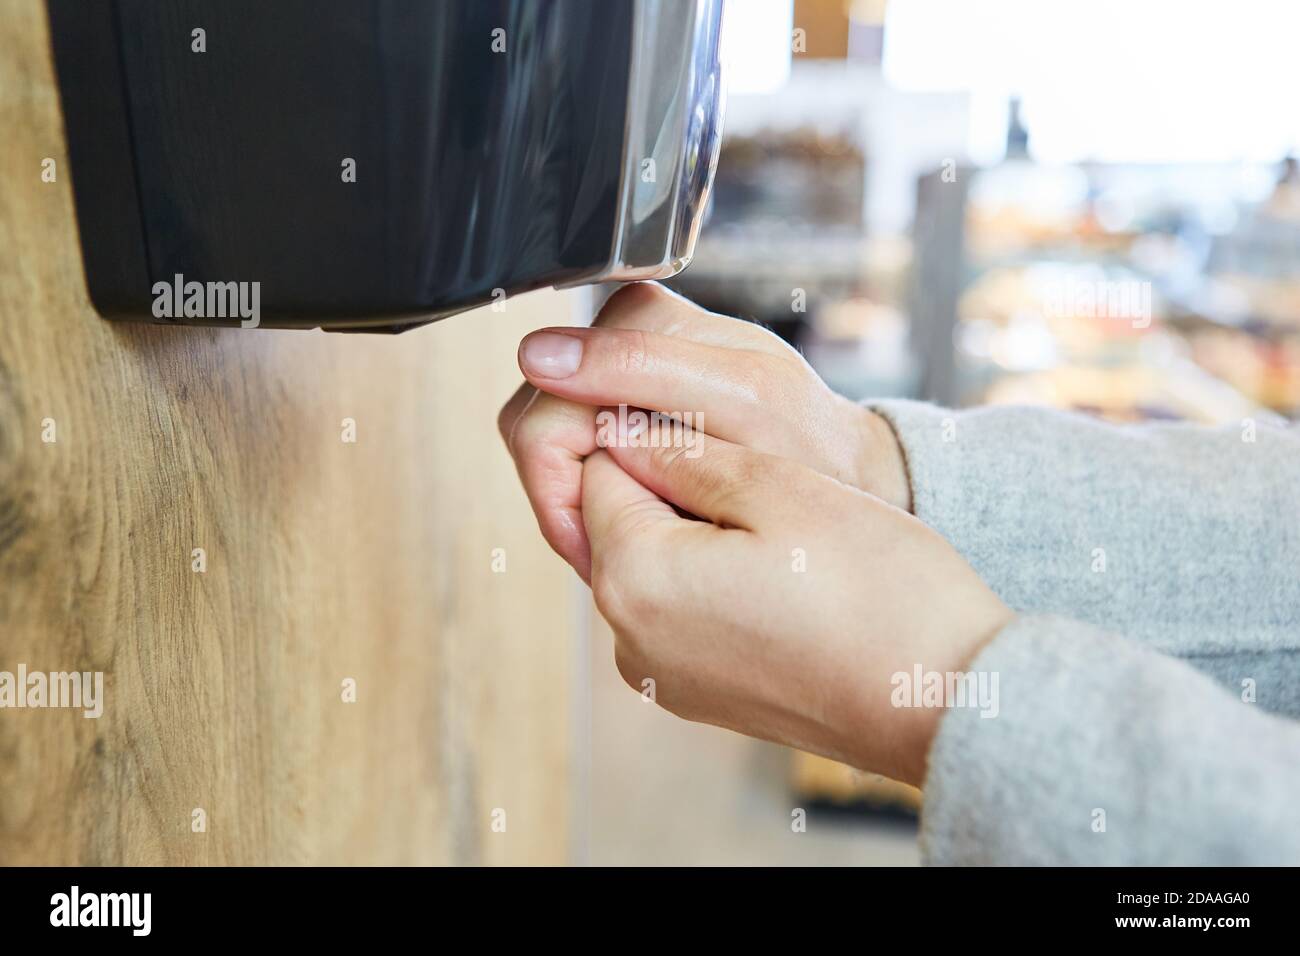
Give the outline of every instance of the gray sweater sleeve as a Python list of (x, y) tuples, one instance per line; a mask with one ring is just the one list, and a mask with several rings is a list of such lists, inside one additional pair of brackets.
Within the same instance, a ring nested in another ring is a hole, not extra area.
[(1043, 616), (1023, 616), (1005, 629), (972, 663), (971, 670), (997, 676), (997, 715), (986, 720), (979, 710), (955, 708), (945, 715), (929, 755), (921, 838), (922, 859), (930, 864), (1117, 865), (1300, 864), (1300, 724), (1271, 715), (1216, 685), (1187, 664), (1078, 622)]
[(895, 399), (873, 405), (892, 424), (906, 457), (915, 515), (944, 535), (1006, 602), (1017, 611), (1057, 613), (1115, 631), (1146, 646), (1182, 657), (1253, 654), (1296, 647), (1300, 622), (1300, 429), (1255, 422), (1224, 428), (1171, 425), (1116, 426), (1050, 409), (996, 406), (957, 411)]
[(916, 515), (942, 533), (1021, 616), (986, 647), (971, 669), (997, 676), (1000, 702), (993, 720), (959, 707), (945, 715), (930, 755), (922, 829), (923, 856), (934, 863), (1300, 863), (1300, 725), (1272, 714), (1300, 714), (1300, 432), (1260, 422), (1222, 430), (1170, 425), (1118, 427), (1045, 409), (993, 407), (957, 413), (914, 402), (888, 401), (874, 406), (891, 422), (905, 453)]

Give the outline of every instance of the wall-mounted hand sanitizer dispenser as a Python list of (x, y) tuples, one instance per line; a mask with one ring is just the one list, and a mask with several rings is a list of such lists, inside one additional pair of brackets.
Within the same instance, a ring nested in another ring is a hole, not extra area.
[(722, 104), (718, 48), (720, 0), (48, 0), (88, 287), (95, 306), (105, 317), (186, 324), (399, 331), (536, 287), (670, 276), (689, 262), (716, 163)]

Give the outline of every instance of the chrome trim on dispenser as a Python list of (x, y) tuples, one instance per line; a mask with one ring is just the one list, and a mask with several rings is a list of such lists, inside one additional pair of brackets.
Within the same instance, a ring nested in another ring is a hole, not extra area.
[(636, 0), (618, 212), (609, 265), (597, 275), (584, 277), (580, 282), (627, 281), (667, 278), (683, 270), (690, 262), (712, 184), (720, 147), (724, 101), (719, 45), (723, 0)]

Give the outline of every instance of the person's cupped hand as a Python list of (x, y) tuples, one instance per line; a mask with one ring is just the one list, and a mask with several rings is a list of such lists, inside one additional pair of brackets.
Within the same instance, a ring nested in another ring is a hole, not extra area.
[[(615, 293), (592, 329), (548, 329), (525, 338), (519, 358), (529, 382), (502, 411), (499, 422), (545, 537), (592, 586), (597, 606), (615, 632), (615, 661), (626, 683), (677, 715), (808, 750), (919, 785), (942, 710), (894, 706), (895, 674), (960, 672), (1013, 615), (945, 539), (908, 513), (910, 493), (901, 454), (887, 422), (831, 392), (796, 352), (762, 329), (706, 312), (654, 286), (638, 284)], [(613, 434), (599, 424), (618, 404), (677, 416)]]

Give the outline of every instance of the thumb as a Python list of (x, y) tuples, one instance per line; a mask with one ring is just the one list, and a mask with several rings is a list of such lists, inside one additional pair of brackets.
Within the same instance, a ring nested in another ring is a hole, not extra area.
[(720, 526), (754, 531), (771, 524), (775, 517), (789, 514), (790, 504), (800, 486), (800, 473), (812, 473), (796, 463), (690, 429), (677, 420), (651, 416), (648, 425), (607, 448), (614, 462), (647, 492)]

